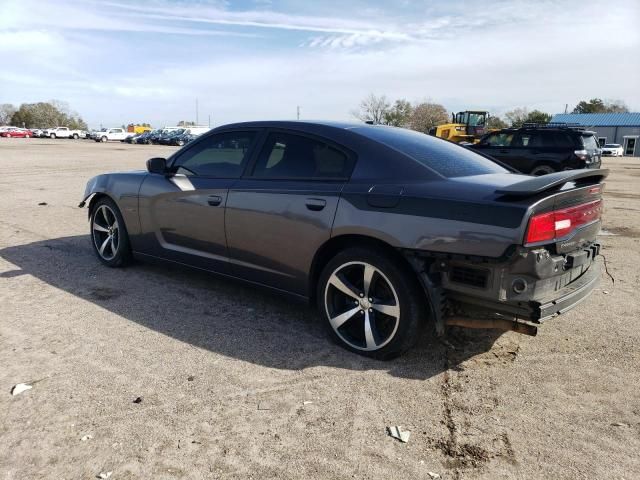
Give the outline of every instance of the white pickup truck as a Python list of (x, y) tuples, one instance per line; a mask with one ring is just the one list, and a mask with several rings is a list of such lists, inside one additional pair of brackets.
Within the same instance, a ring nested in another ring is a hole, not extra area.
[(110, 128), (103, 131), (96, 132), (94, 138), (95, 142), (119, 141), (123, 140), (132, 134), (132, 133), (123, 128)]
[(83, 133), (79, 130), (72, 130), (67, 127), (55, 127), (57, 128), (52, 128), (44, 130), (44, 136), (54, 139), (57, 138), (69, 138), (78, 139)]

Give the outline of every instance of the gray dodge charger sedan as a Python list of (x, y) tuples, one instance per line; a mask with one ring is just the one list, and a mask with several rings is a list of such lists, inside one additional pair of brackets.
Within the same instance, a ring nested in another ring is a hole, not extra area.
[(92, 245), (99, 260), (109, 267), (121, 267), (135, 258), (173, 262), (261, 285), (316, 303), (333, 338), (349, 350), (380, 359), (393, 358), (410, 347), (427, 324), (432, 324), (436, 334), (442, 335), (447, 325), (502, 329), (535, 335), (538, 324), (575, 306), (591, 292), (599, 277), (596, 236), (600, 227), (604, 170), (572, 170), (534, 178), (518, 174), (486, 157), (441, 139), (404, 129), (360, 124), (274, 121), (231, 124), (214, 129), (167, 158), (153, 158), (147, 161), (147, 170), (99, 175), (88, 182), (81, 206), (88, 205)]

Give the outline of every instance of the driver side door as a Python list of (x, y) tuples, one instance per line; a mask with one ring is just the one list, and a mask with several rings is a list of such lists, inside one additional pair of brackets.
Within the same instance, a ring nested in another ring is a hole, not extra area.
[(142, 184), (139, 196), (140, 223), (144, 240), (139, 248), (133, 247), (141, 253), (227, 274), (229, 267), (225, 229), (225, 210), (229, 188), (241, 176), (254, 144), (258, 131), (254, 131), (227, 132), (209, 136), (180, 151), (171, 161), (167, 175), (149, 174)]

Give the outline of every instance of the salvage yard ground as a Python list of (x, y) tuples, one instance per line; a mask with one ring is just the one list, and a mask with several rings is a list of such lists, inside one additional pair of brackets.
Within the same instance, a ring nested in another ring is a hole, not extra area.
[[(606, 186), (603, 249), (613, 281), (603, 273), (601, 285), (583, 305), (543, 326), (536, 338), (485, 331), (451, 330), (447, 344), (426, 338), (404, 357), (387, 363), (365, 359), (342, 350), (328, 340), (313, 309), (251, 287), (191, 271), (141, 264), (119, 270), (102, 267), (90, 248), (86, 210), (77, 209), (87, 178), (102, 172), (143, 168), (146, 158), (169, 155), (175, 148), (64, 140), (0, 139), (0, 475), (0, 479), (89, 479), (111, 471), (111, 479), (212, 479), (223, 478), (422, 479), (435, 472), (445, 479), (640, 479), (640, 158), (605, 158), (603, 166), (613, 170)], [(412, 433), (407, 444), (389, 437), (385, 427), (398, 425)], [(12, 397), (11, 386), (24, 381), (34, 388)]]

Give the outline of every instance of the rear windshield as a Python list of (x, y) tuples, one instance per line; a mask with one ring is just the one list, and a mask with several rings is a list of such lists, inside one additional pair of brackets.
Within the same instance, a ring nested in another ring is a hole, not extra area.
[(594, 150), (600, 148), (598, 143), (594, 135), (582, 135), (582, 140), (584, 148), (588, 150)]
[(607, 148), (617, 148), (621, 146), (620, 144), (605, 144), (604, 147)]
[(355, 131), (371, 139), (382, 143), (411, 157), (444, 177), (456, 177), (509, 172), (504, 168), (482, 156), (458, 145), (421, 133), (405, 129), (399, 128), (377, 126), (373, 127), (356, 128)]

